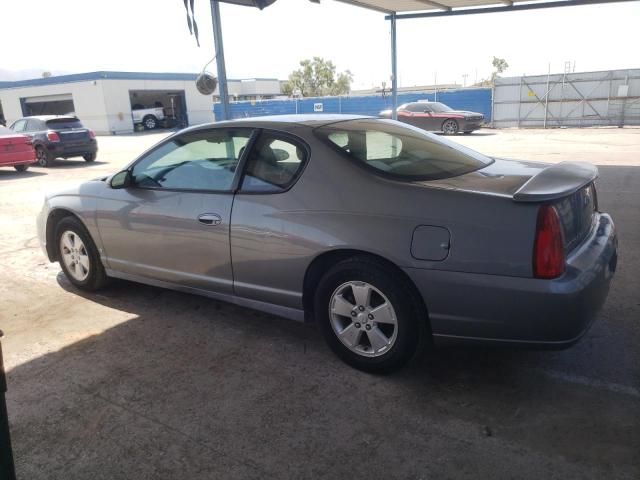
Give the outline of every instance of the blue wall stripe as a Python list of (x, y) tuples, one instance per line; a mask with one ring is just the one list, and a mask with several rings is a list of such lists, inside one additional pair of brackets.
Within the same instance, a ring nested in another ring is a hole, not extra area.
[[(296, 99), (250, 101), (235, 102), (230, 104), (230, 112), (231, 118), (240, 118), (270, 115), (305, 114), (314, 113), (314, 105), (320, 102), (323, 106), (323, 113), (333, 113), (356, 114), (375, 116), (382, 110), (391, 108), (391, 96), (371, 95), (369, 96), (337, 97), (321, 97)], [(465, 110), (478, 112), (484, 114), (486, 123), (491, 120), (491, 88), (477, 88), (438, 92), (437, 100), (455, 109)], [(398, 104), (422, 100), (436, 101), (436, 93), (403, 93), (398, 95)], [(215, 118), (221, 119), (220, 103), (216, 103), (213, 107)]]

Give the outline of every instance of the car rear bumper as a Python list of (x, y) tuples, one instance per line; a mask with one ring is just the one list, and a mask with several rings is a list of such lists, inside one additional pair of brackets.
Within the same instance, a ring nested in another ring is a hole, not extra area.
[(62, 157), (64, 158), (80, 156), (97, 153), (98, 149), (97, 143), (94, 139), (93, 141), (84, 143), (69, 145), (62, 143), (51, 143), (47, 145), (47, 149), (56, 157)]
[(3, 167), (27, 164), (32, 164), (36, 162), (35, 154), (35, 150), (31, 149), (30, 150), (15, 152), (0, 152), (0, 167)]
[(406, 268), (406, 272), (413, 280), (422, 294), (427, 307), (435, 342), (439, 344), (483, 344), (523, 346), (542, 348), (565, 348), (576, 342), (588, 329), (607, 297), (611, 280), (617, 264), (617, 238), (613, 221), (609, 215), (598, 214), (595, 226), (590, 235), (568, 256), (566, 272), (559, 278), (552, 280)]

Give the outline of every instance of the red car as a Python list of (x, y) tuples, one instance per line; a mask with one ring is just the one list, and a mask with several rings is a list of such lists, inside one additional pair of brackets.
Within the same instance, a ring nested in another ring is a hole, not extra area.
[(17, 133), (7, 128), (0, 126), (0, 167), (13, 166), (17, 171), (21, 172), (26, 171), (29, 166), (36, 162), (36, 153), (29, 137)]

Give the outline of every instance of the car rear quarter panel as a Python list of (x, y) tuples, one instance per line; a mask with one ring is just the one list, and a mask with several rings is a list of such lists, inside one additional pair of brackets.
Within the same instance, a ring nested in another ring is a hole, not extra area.
[[(231, 234), (231, 243), (236, 293), (267, 302), (282, 303), (295, 308), (301, 307), (301, 290), (306, 269), (315, 257), (327, 251), (343, 249), (354, 249), (382, 256), (402, 268), (414, 268), (526, 277), (531, 275), (531, 259), (537, 206), (517, 204), (505, 196), (493, 196), (390, 180), (371, 173), (346, 158), (311, 135), (304, 137), (311, 147), (312, 155), (303, 175), (288, 192), (266, 195), (238, 194), (234, 200)], [(445, 227), (451, 234), (450, 253), (443, 261), (427, 261), (414, 258), (410, 253), (413, 231), (422, 224)]]

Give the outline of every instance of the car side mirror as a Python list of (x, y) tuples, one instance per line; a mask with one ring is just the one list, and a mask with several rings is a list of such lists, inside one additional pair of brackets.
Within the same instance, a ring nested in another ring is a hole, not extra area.
[(110, 187), (114, 189), (119, 189), (126, 188), (130, 187), (132, 183), (132, 178), (130, 170), (125, 170), (117, 173), (111, 178), (110, 183)]

